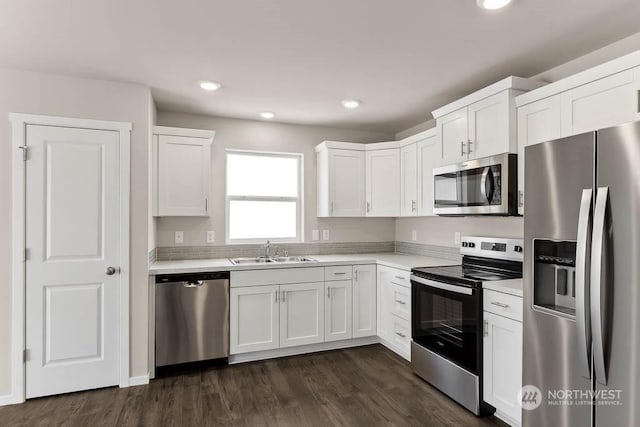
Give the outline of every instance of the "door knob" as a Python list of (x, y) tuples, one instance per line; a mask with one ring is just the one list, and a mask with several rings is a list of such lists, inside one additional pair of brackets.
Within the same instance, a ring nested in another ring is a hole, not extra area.
[(109, 266), (106, 270), (106, 275), (113, 275), (118, 271), (116, 270), (119, 270), (114, 267)]

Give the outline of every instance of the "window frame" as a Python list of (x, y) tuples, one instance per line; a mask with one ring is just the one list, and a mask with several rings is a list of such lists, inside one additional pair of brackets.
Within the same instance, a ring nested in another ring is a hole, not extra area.
[[(276, 152), (252, 150), (230, 149), (225, 149), (224, 189), (225, 193), (225, 243), (230, 244), (257, 244), (264, 243), (268, 240), (272, 243), (304, 243), (304, 153)], [(296, 197), (260, 196), (230, 196), (228, 193), (228, 184), (227, 180), (228, 176), (228, 154), (253, 155), (267, 157), (290, 158), (296, 159), (298, 163), (298, 189)], [(296, 236), (293, 238), (252, 238), (234, 239), (230, 238), (230, 205), (231, 201), (281, 201), (296, 202)]]

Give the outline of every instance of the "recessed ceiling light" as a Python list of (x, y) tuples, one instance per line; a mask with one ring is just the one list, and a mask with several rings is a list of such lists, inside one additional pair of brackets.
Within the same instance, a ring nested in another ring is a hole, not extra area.
[(361, 102), (357, 100), (353, 99), (346, 99), (342, 101), (341, 100), (342, 105), (346, 108), (350, 109), (354, 109), (360, 106)]
[(272, 119), (275, 117), (275, 113), (269, 111), (265, 111), (260, 113), (260, 117), (264, 119)]
[(222, 85), (220, 83), (212, 81), (201, 81), (199, 85), (203, 90), (210, 91), (215, 91), (221, 88)]
[(503, 8), (511, 2), (511, 0), (477, 0), (477, 5), (482, 8), (491, 10)]

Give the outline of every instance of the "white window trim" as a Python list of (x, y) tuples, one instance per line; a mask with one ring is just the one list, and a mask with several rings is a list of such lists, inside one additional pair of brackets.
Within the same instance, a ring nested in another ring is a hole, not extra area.
[[(230, 244), (256, 244), (265, 243), (266, 239), (273, 243), (300, 243), (304, 242), (304, 154), (300, 153), (258, 151), (253, 150), (225, 149), (225, 169), (224, 173), (225, 179), (224, 185), (225, 189), (225, 243)], [(297, 197), (280, 197), (258, 196), (230, 196), (227, 192), (227, 154), (252, 154), (264, 156), (296, 158), (298, 162), (298, 192)], [(267, 201), (297, 201), (297, 207), (296, 211), (297, 219), (296, 238), (289, 238), (231, 239), (229, 236), (229, 222), (230, 202), (238, 200)]]

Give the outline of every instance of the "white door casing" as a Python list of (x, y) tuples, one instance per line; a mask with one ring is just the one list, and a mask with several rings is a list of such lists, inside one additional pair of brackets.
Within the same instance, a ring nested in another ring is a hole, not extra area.
[[(13, 183), (13, 212), (14, 230), (25, 230), (13, 233), (12, 393), (9, 403), (18, 403), (27, 398), (115, 385), (129, 386), (129, 171), (130, 123), (111, 122), (18, 114), (10, 114), (13, 125), (13, 144), (15, 149)], [(114, 274), (106, 275), (107, 267), (114, 267)], [(27, 155), (22, 159), (21, 146)]]

